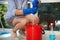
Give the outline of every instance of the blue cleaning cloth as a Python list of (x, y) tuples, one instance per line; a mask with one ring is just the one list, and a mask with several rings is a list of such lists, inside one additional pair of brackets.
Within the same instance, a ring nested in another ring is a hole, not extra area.
[(35, 14), (36, 13), (38, 8), (36, 6), (35, 8), (31, 8), (23, 9), (23, 14), (26, 15), (31, 14), (29, 13)]
[(55, 35), (49, 35), (49, 39), (51, 40), (55, 40)]
[(38, 0), (35, 0), (32, 2), (33, 6), (34, 7), (38, 7)]
[(1, 32), (0, 35), (10, 34), (9, 33), (11, 32)]

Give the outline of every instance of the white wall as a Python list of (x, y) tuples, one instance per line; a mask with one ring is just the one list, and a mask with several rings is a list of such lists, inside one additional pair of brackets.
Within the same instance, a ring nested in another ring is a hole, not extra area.
[(56, 2), (60, 2), (60, 0), (41, 0), (42, 3), (51, 3)]
[(6, 1), (0, 1), (0, 4), (8, 4), (8, 2)]
[[(42, 3), (51, 3), (56, 2), (60, 2), (60, 0), (41, 0)], [(6, 1), (4, 0), (5, 1), (1, 0), (0, 0), (0, 4), (7, 4), (7, 0)]]

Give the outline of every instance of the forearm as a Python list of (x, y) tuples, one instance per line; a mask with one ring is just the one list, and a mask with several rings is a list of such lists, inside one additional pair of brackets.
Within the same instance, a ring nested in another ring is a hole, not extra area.
[(29, 8), (21, 10), (16, 9), (15, 14), (17, 16), (23, 15), (27, 15), (31, 13), (34, 14), (37, 12), (37, 8), (36, 7), (34, 8)]
[[(38, 8), (38, 0), (34, 0), (32, 4), (33, 4), (34, 7), (33, 8), (29, 8), (21, 10), (19, 10), (17, 9), (15, 13), (16, 16), (21, 15), (26, 15), (32, 13), (36, 13), (37, 9), (35, 9), (36, 8)], [(36, 10), (34, 12), (34, 9)], [(32, 10), (32, 9), (33, 9), (33, 10)]]

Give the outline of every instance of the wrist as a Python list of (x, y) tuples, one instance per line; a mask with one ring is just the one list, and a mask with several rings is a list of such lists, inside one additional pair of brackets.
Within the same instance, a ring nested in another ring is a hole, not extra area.
[(15, 13), (16, 16), (23, 15), (23, 11), (22, 10), (18, 10), (18, 8)]
[(31, 12), (29, 8), (27, 9), (23, 9), (23, 14), (24, 16), (30, 14)]
[(27, 15), (33, 13), (31, 14), (35, 14), (36, 13), (38, 8), (36, 7), (34, 8), (23, 9), (23, 15)]

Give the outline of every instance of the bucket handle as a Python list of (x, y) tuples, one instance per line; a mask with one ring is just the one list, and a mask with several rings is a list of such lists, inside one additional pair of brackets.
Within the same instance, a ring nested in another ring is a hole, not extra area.
[(44, 29), (40, 29), (42, 30), (42, 34), (46, 34), (45, 33)]

